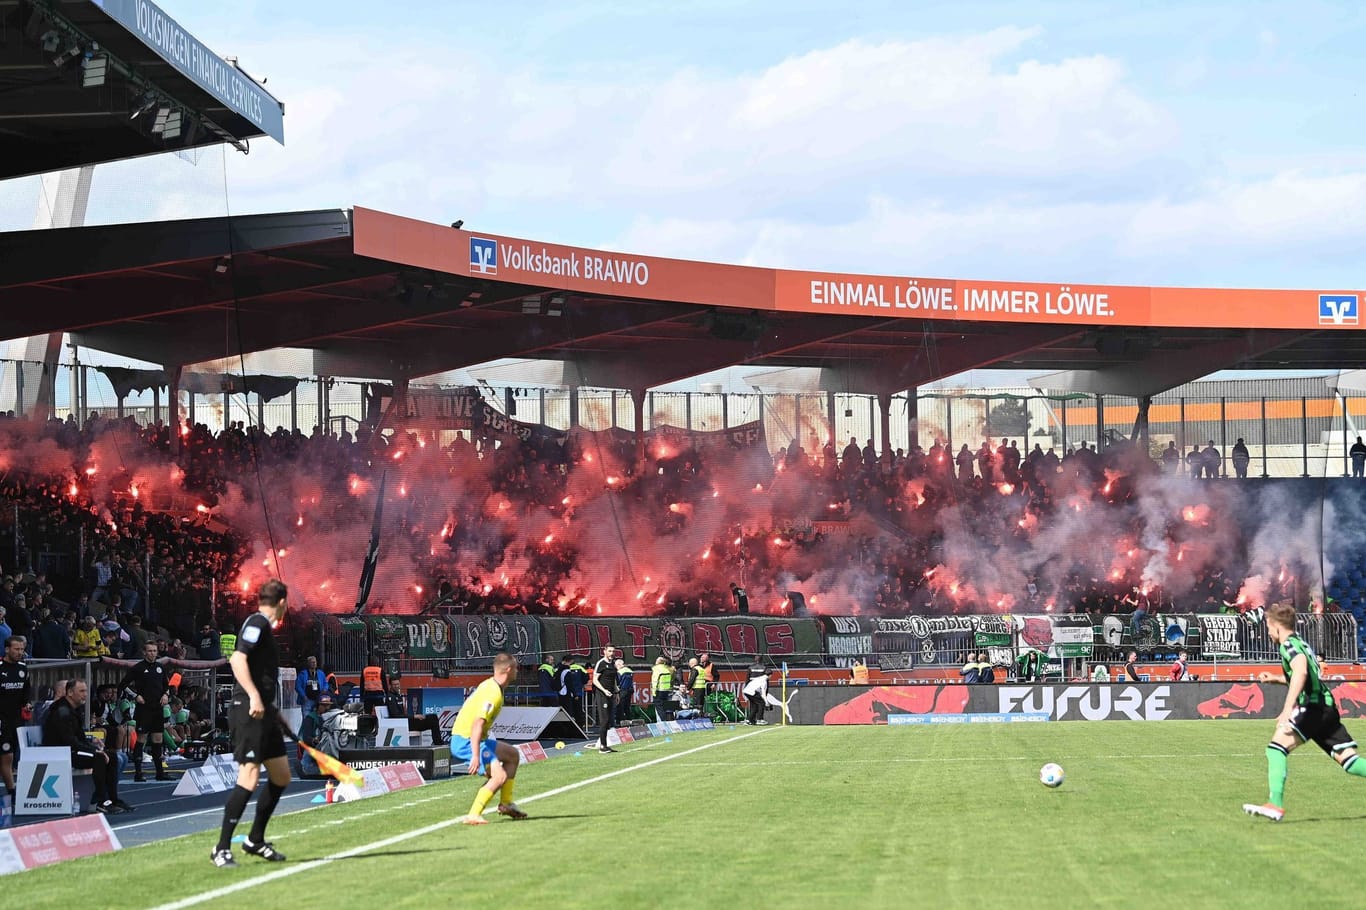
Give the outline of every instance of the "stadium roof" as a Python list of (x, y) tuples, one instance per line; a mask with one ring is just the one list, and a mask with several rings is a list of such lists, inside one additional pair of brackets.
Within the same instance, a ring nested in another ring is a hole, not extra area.
[(267, 135), (283, 143), (283, 105), (237, 66), (234, 58), (221, 58), (146, 0), (0, 0), (0, 92), (6, 100), (0, 107), (0, 179), (226, 142), (240, 145), (250, 138)]
[(645, 257), (478, 234), (359, 208), (0, 234), (0, 338), (70, 331), (82, 345), (172, 367), (285, 346), (312, 350), (312, 374), (375, 379), (413, 378), (508, 357), (566, 360), (577, 386), (647, 388), (732, 365), (820, 366), (842, 377), (843, 391), (894, 392), (975, 367), (1072, 370), (1072, 387), (1126, 394), (1149, 394), (1221, 368), (1366, 368), (1366, 334), (1356, 330), (1360, 293), (1340, 290), (1272, 291), (1046, 285), (797, 272)]

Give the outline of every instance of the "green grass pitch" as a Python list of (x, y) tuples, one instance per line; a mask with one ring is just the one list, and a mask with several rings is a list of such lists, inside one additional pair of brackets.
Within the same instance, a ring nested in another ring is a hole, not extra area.
[[(237, 851), (241, 869), (217, 870), (208, 862), (213, 835), (192, 836), (26, 873), (4, 880), (14, 907), (158, 907), (239, 885), (239, 890), (186, 906), (345, 910), (349, 908), (667, 908), (705, 905), (728, 908), (1147, 907), (1160, 900), (1183, 907), (1328, 906), (1354, 900), (1362, 875), (1354, 855), (1366, 818), (1366, 787), (1309, 744), (1291, 757), (1286, 821), (1275, 824), (1241, 814), (1241, 803), (1265, 801), (1266, 721), (1066, 723), (937, 727), (733, 728), (626, 745), (614, 756), (586, 752), (524, 767), (516, 795), (532, 819), (471, 828), (446, 823), (467, 809), (476, 781), (463, 777), (376, 799), (279, 816), (269, 836), (291, 861), (269, 865)], [(1057, 760), (1068, 772), (1064, 787), (1050, 791), (1036, 781), (1040, 765)]]

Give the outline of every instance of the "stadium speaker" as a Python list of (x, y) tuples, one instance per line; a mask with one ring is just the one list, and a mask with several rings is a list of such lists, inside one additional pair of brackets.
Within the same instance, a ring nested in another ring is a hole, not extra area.
[(1107, 357), (1114, 357), (1121, 356), (1126, 353), (1128, 345), (1125, 338), (1105, 333), (1096, 339), (1094, 346), (1098, 354)]
[(766, 319), (763, 314), (755, 311), (738, 311), (714, 309), (704, 316), (703, 325), (712, 337), (719, 340), (756, 341), (761, 338), (766, 327)]

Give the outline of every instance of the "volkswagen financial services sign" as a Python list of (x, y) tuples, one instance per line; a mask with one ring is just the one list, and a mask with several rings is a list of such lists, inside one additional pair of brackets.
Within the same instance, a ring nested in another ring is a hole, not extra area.
[(275, 140), (283, 144), (283, 107), (264, 88), (208, 48), (149, 0), (90, 0), (182, 74)]

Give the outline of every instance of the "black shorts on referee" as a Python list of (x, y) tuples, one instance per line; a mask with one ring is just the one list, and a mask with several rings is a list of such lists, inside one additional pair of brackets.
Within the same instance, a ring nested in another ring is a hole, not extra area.
[(1342, 723), (1337, 708), (1331, 705), (1302, 705), (1296, 707), (1290, 719), (1290, 723), (1301, 738), (1315, 743), (1326, 753), (1331, 756), (1357, 745)]
[(283, 733), (273, 708), (268, 708), (265, 716), (259, 719), (250, 717), (248, 702), (243, 698), (240, 702), (234, 698), (230, 711), (229, 717), (234, 759), (239, 764), (255, 763), (259, 764), (274, 758), (284, 757), (287, 753)]
[(165, 711), (160, 703), (153, 705), (138, 705), (134, 713), (135, 722), (138, 731), (144, 734), (163, 733), (165, 725)]

